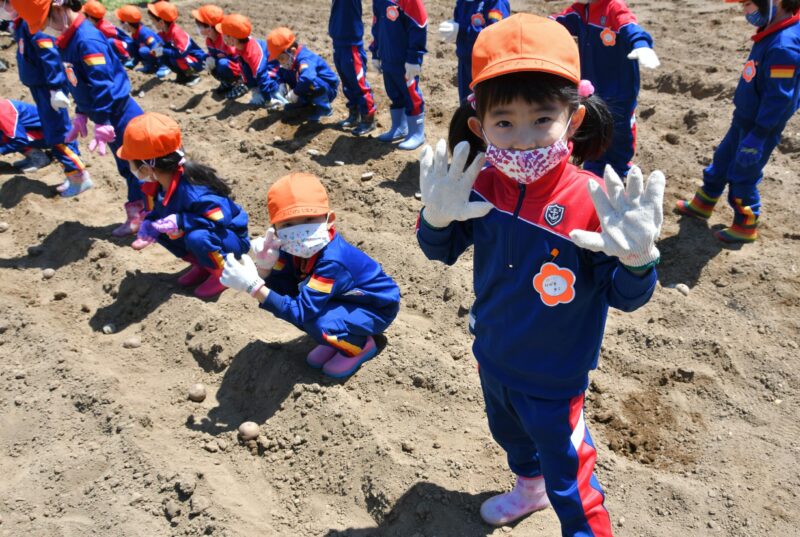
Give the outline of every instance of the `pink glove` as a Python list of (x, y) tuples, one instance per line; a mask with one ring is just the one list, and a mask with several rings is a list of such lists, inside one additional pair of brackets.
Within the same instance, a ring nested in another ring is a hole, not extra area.
[(172, 214), (161, 219), (157, 220), (152, 223), (152, 228), (159, 233), (170, 234), (176, 234), (179, 230), (178, 223), (176, 214)]
[(143, 220), (137, 233), (137, 237), (131, 246), (136, 250), (141, 250), (154, 243), (160, 233), (154, 229), (153, 221), (147, 220)]
[(95, 133), (94, 138), (90, 143), (88, 147), (90, 151), (94, 152), (96, 150), (100, 156), (105, 156), (107, 152), (106, 148), (106, 144), (114, 141), (117, 136), (112, 125), (95, 125)]
[(74, 141), (79, 137), (77, 136), (83, 137), (87, 136), (88, 132), (87, 126), (88, 118), (87, 116), (81, 113), (76, 113), (72, 120), (72, 126), (66, 136), (65, 141), (69, 143)]

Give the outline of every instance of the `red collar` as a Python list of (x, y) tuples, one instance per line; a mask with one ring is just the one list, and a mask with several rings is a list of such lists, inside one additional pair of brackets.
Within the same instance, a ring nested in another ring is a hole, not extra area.
[[(295, 265), (304, 277), (312, 273), (318, 259), (322, 252), (322, 250), (309, 258), (303, 258), (292, 256)], [(330, 241), (333, 241), (336, 234), (335, 227), (332, 227), (329, 231), (329, 235)]]
[(140, 24), (137, 28), (135, 32), (131, 35), (132, 39), (137, 40), (140, 33), (141, 33), (142, 25)]
[(59, 48), (64, 49), (67, 47), (70, 41), (80, 25), (84, 23), (87, 20), (83, 14), (79, 14), (73, 22), (71, 26), (56, 39), (56, 43)]
[(800, 22), (800, 11), (791, 17), (779, 23), (769, 26), (753, 35), (751, 39), (755, 42), (758, 42), (770, 35)]
[(175, 191), (181, 179), (185, 169), (181, 166), (179, 166), (172, 176), (170, 184), (166, 192), (162, 201), (162, 205), (166, 207)]
[(299, 56), (302, 49), (302, 45), (298, 45), (295, 55), (295, 58), (292, 66), (292, 70), (294, 70), (298, 66)]

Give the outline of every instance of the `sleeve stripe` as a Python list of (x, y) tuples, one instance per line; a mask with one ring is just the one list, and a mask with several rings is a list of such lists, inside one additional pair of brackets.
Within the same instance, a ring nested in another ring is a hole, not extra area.
[(495, 21), (499, 21), (503, 19), (503, 15), (501, 11), (494, 9), (490, 11), (488, 15), (489, 19)]
[(770, 78), (793, 78), (795, 74), (795, 66), (791, 65), (773, 65), (770, 69)]
[(283, 270), (285, 266), (285, 264), (283, 260), (278, 260), (273, 266), (271, 270), (278, 271)]
[(322, 293), (329, 294), (331, 293), (335, 282), (334, 280), (323, 277), (316, 275), (312, 275), (308, 282), (307, 287)]
[(224, 217), (223, 211), (218, 207), (210, 210), (202, 215), (206, 218), (215, 222), (223, 219)]
[(105, 65), (106, 61), (105, 56), (101, 53), (94, 54), (90, 54), (83, 57), (83, 61), (90, 66), (94, 66)]
[(51, 40), (47, 39), (41, 39), (36, 41), (36, 42), (40, 48), (46, 49), (53, 48), (54, 44)]

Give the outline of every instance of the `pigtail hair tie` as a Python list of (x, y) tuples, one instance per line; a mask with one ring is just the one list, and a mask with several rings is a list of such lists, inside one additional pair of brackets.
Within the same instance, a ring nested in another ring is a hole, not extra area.
[(469, 103), (473, 110), (477, 109), (476, 108), (476, 100), (475, 95), (474, 93), (470, 93), (466, 100)]
[(588, 80), (583, 79), (578, 85), (578, 93), (579, 97), (583, 98), (587, 98), (592, 96), (595, 92), (595, 88), (592, 83)]

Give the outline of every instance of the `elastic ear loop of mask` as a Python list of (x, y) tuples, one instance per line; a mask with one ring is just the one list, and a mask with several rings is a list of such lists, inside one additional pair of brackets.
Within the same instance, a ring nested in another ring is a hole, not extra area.
[[(178, 166), (183, 166), (186, 162), (185, 153), (182, 149), (178, 149), (175, 151), (181, 158), (180, 162), (179, 160)], [(143, 163), (152, 168), (155, 169), (156, 163), (157, 158), (147, 160), (142, 160)]]

